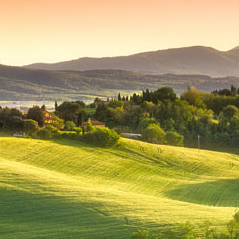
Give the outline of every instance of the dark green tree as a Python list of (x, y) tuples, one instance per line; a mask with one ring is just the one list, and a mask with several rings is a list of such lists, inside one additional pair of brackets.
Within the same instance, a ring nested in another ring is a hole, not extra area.
[(118, 101), (121, 101), (122, 100), (121, 95), (119, 92), (118, 97)]
[(57, 111), (58, 103), (59, 102), (55, 101), (55, 111)]
[(0, 111), (0, 127), (2, 128), (6, 117), (9, 115), (10, 115), (11, 110), (7, 107), (3, 108), (1, 108)]
[(63, 119), (64, 119), (65, 123), (67, 121), (74, 121), (72, 122), (77, 123), (77, 118), (79, 113), (81, 112), (82, 108), (80, 105), (80, 104), (73, 102), (63, 102), (62, 104), (57, 107), (56, 115)]
[(41, 107), (41, 109), (42, 111), (46, 111), (46, 107), (44, 103)]
[(37, 121), (39, 126), (41, 127), (44, 126), (45, 116), (44, 111), (38, 106), (34, 106), (31, 108), (29, 108), (27, 115), (28, 116), (25, 118), (30, 119)]
[(85, 112), (84, 110), (83, 110), (79, 112), (77, 118), (77, 124), (76, 124), (78, 127), (81, 126), (84, 120)]
[(23, 130), (26, 134), (30, 136), (34, 136), (37, 133), (38, 129), (38, 122), (34, 120), (30, 119), (27, 119), (23, 121)]
[(149, 89), (146, 89), (145, 96), (145, 101), (151, 101), (151, 99)]
[(79, 100), (76, 101), (71, 103), (76, 103), (82, 107), (80, 108), (84, 109), (86, 106), (84, 102)]
[(163, 102), (168, 100), (172, 101), (175, 101), (177, 97), (176, 98), (176, 94), (172, 88), (168, 87), (163, 87), (159, 89), (158, 90), (153, 92), (152, 97), (152, 101), (155, 103), (159, 103), (157, 102), (161, 101)]
[(100, 121), (105, 122), (107, 121), (107, 118), (109, 113), (108, 109), (106, 105), (102, 103), (103, 104), (99, 104), (96, 109), (96, 111), (94, 117), (95, 118)]
[(13, 133), (22, 133), (23, 131), (23, 121), (21, 117), (17, 116), (11, 116), (9, 115), (5, 118), (3, 126), (3, 130), (6, 132)]
[(23, 118), (23, 116), (22, 112), (15, 108), (12, 108), (9, 113), (10, 116), (17, 116)]

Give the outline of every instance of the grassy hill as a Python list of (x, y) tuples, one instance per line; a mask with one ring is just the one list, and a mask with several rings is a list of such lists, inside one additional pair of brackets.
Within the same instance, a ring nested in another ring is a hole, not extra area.
[(139, 228), (144, 228), (156, 232), (165, 227), (173, 227), (177, 224), (189, 221), (194, 224), (200, 225), (204, 220), (210, 220), (217, 225), (220, 226), (231, 218), (239, 204), (239, 156), (234, 154), (192, 149), (168, 146), (154, 145), (126, 139), (121, 139), (118, 145), (109, 149), (96, 148), (77, 142), (64, 140), (60, 141), (45, 141), (29, 139), (20, 139), (9, 137), (0, 137), (0, 235), (1, 239), (12, 239), (16, 238), (33, 239), (77, 239), (82, 237), (89, 238), (129, 238), (132, 232)]
[(52, 101), (57, 100), (61, 100), (78, 99), (86, 101), (93, 101), (95, 97), (115, 97), (119, 92), (130, 95), (131, 93), (147, 89), (154, 90), (164, 86), (168, 86), (174, 88), (177, 93), (181, 93), (187, 89), (188, 85), (195, 85), (199, 90), (212, 91), (221, 88), (229, 88), (232, 84), (239, 87), (239, 78), (235, 77), (216, 78), (212, 78), (208, 76), (200, 75), (159, 75), (145, 74), (120, 70), (101, 70), (79, 71), (52, 71), (32, 69), (17, 67), (13, 67), (0, 65), (0, 100), (29, 100), (48, 100)]
[(220, 51), (210, 47), (198, 46), (193, 46), (191, 47), (187, 47), (147, 52), (127, 56), (111, 57), (95, 58), (85, 57), (74, 60), (50, 64), (39, 63), (26, 66), (28, 67), (37, 69), (54, 70), (72, 70), (76, 71), (102, 69), (114, 69), (157, 74), (195, 74), (215, 76), (225, 77), (226, 76), (239, 76), (239, 52), (237, 47), (229, 51)]

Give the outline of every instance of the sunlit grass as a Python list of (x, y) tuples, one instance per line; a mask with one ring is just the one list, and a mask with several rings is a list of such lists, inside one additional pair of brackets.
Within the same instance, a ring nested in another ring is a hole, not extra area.
[(153, 231), (158, 230), (162, 227), (169, 226), (188, 221), (198, 225), (206, 220), (210, 220), (217, 225), (221, 225), (230, 219), (239, 203), (239, 194), (237, 189), (239, 185), (239, 155), (209, 151), (167, 146), (159, 146), (122, 138), (118, 145), (109, 149), (96, 148), (79, 142), (63, 140), (59, 141), (45, 141), (29, 139), (18, 139), (10, 137), (0, 137), (0, 239), (22, 238), (26, 239), (43, 238), (55, 239), (76, 238), (129, 238), (130, 234), (137, 228), (145, 228)]

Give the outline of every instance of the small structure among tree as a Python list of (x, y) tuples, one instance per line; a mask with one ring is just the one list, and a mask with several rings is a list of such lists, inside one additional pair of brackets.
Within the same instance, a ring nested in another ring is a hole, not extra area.
[(44, 110), (45, 120), (45, 124), (54, 124), (55, 123), (54, 116), (54, 115), (49, 112), (50, 111)]
[(87, 122), (83, 122), (82, 124), (83, 132), (85, 132), (88, 122), (89, 124), (90, 122), (93, 127), (98, 127), (105, 128), (105, 123), (99, 121), (93, 120), (92, 120), (89, 118)]

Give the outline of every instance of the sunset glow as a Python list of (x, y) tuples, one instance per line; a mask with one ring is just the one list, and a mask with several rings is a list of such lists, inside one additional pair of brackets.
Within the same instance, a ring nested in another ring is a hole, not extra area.
[(101, 57), (106, 56), (127, 55), (139, 52), (195, 45), (211, 46), (220, 50), (228, 50), (239, 45), (239, 1), (235, 0), (129, 0), (31, 0), (1, 0), (0, 7), (1, 34), (0, 41), (0, 64), (21, 65), (37, 62), (57, 62), (87, 56)]

